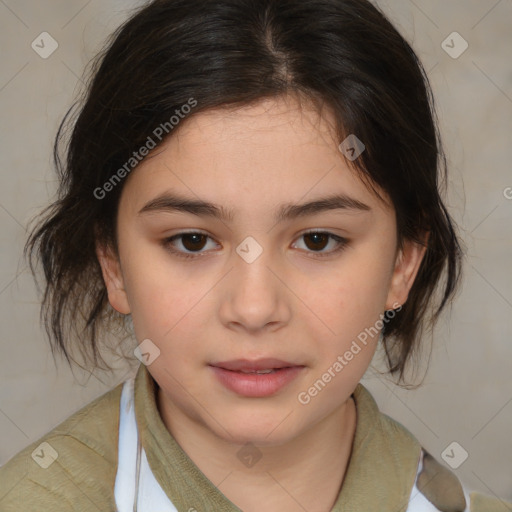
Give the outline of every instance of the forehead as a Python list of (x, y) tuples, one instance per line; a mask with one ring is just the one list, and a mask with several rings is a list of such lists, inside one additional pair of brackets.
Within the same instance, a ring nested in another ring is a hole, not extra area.
[(333, 129), (334, 117), (328, 109), (320, 115), (315, 107), (309, 101), (301, 100), (294, 96), (287, 95), (261, 100), (254, 104), (234, 107), (226, 106), (197, 113), (184, 120), (164, 143), (163, 150), (169, 149), (169, 158), (198, 161), (202, 164), (209, 160), (209, 171), (216, 167), (225, 169), (237, 166), (238, 172), (253, 170), (262, 174), (267, 170), (275, 170), (280, 167), (295, 165), (298, 169), (300, 160), (318, 158), (319, 154), (323, 154), (323, 160), (316, 165), (318, 169), (328, 155), (331, 160), (339, 157)]
[(339, 149), (335, 129), (335, 117), (329, 109), (323, 108), (321, 114), (311, 103), (300, 101), (293, 97), (277, 97), (241, 107), (221, 108), (197, 113), (182, 121), (180, 126), (131, 173), (127, 185), (127, 196), (136, 190), (139, 200), (160, 193), (165, 189), (181, 191), (187, 195), (214, 202), (252, 208), (254, 214), (257, 203), (265, 211), (286, 200), (295, 201), (329, 193), (343, 193), (367, 203), (378, 201), (344, 158)]
[(300, 136), (300, 132), (309, 132), (312, 137), (325, 137), (330, 136), (333, 142), (334, 115), (328, 107), (323, 107), (321, 113), (312, 100), (291, 93), (275, 97), (262, 99), (254, 103), (240, 106), (227, 105), (201, 112), (190, 117), (190, 122), (185, 122), (180, 130), (182, 134), (192, 131), (208, 133), (213, 125), (231, 130), (238, 130), (242, 133), (247, 132), (258, 133), (263, 136), (271, 131), (291, 134), (295, 132)]

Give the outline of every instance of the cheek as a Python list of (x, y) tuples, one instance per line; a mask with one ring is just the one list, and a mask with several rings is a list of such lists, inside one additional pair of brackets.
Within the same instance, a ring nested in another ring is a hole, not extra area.
[[(310, 332), (310, 338), (322, 341), (315, 344), (315, 353), (317, 357), (317, 369), (323, 373), (329, 369), (337, 375), (330, 388), (334, 394), (326, 393), (324, 399), (336, 401), (336, 393), (343, 390), (347, 384), (355, 386), (369, 366), (378, 344), (379, 332), (382, 327), (381, 315), (384, 311), (390, 275), (389, 270), (390, 264), (389, 255), (385, 255), (385, 247), (370, 251), (355, 251), (330, 273), (329, 278), (323, 280), (324, 286), (308, 294), (308, 304), (322, 321), (314, 318), (314, 332)], [(343, 368), (339, 371), (332, 367), (337, 362), (337, 369)], [(343, 361), (339, 361), (338, 356), (343, 356)], [(374, 256), (384, 253), (383, 257)]]
[(146, 337), (162, 340), (171, 336), (173, 332), (179, 329), (182, 323), (188, 325), (194, 321), (194, 306), (208, 290), (207, 284), (203, 279), (203, 284), (191, 279), (189, 275), (180, 270), (180, 266), (170, 264), (170, 260), (164, 249), (147, 244), (145, 248), (142, 243), (138, 249), (127, 247), (124, 263), (126, 293), (131, 307), (133, 323), (137, 339)]
[[(391, 275), (389, 269), (391, 264), (389, 256), (383, 251), (374, 250), (365, 253), (361, 251), (355, 252), (345, 259), (344, 263), (336, 268), (325, 281), (322, 293), (317, 292), (316, 296), (319, 310), (324, 311), (332, 325), (337, 327), (336, 334), (346, 334), (347, 329), (360, 327), (361, 328), (367, 327), (369, 322), (373, 323), (378, 315), (384, 311)], [(356, 334), (352, 330), (351, 335)]]

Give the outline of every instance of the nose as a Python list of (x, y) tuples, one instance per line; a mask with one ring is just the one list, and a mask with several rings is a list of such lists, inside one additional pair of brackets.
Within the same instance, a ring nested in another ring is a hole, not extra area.
[(256, 248), (249, 241), (248, 245), (241, 244), (237, 249), (237, 253), (233, 255), (233, 266), (223, 283), (221, 293), (220, 315), (223, 323), (232, 328), (243, 329), (249, 332), (253, 333), (266, 329), (276, 330), (289, 321), (291, 311), (289, 302), (292, 295), (286, 285), (286, 276), (270, 250), (265, 250), (262, 246), (258, 255), (254, 257)]

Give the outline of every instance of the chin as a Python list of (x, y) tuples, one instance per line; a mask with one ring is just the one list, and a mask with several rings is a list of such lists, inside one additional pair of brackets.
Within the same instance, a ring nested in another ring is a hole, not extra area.
[(230, 422), (223, 423), (221, 428), (218, 424), (211, 425), (214, 429), (215, 434), (227, 442), (238, 445), (244, 445), (248, 443), (263, 447), (266, 446), (279, 446), (289, 441), (298, 434), (296, 421), (291, 422), (292, 414), (287, 419), (285, 415), (281, 415), (269, 416), (265, 419), (261, 418), (255, 418), (254, 413), (245, 417), (240, 417), (235, 421), (233, 412)]

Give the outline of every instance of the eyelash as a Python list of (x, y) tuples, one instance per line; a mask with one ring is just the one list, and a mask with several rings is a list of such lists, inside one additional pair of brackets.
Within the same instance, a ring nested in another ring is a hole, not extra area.
[[(213, 240), (210, 236), (203, 232), (197, 231), (190, 231), (188, 232), (182, 232), (162, 240), (162, 244), (165, 249), (179, 257), (185, 259), (193, 259), (201, 257), (204, 253), (199, 252), (195, 253), (188, 253), (172, 248), (172, 242), (187, 235), (203, 235), (212, 240)], [(348, 244), (350, 240), (325, 231), (311, 230), (301, 234), (298, 238), (313, 234), (319, 234), (326, 235), (337, 242), (338, 244), (337, 248), (328, 252), (323, 253), (312, 251), (305, 251), (311, 253), (314, 258), (324, 258), (340, 252), (344, 250)]]

